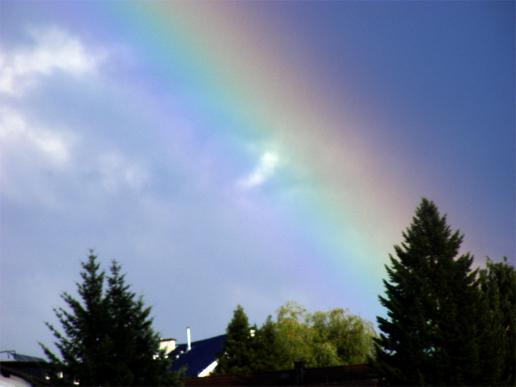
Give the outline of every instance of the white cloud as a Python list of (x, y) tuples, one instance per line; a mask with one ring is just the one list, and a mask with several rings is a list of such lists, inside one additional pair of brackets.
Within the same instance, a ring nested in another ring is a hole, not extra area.
[(0, 51), (0, 93), (17, 96), (21, 95), (28, 88), (35, 84), (40, 77), (50, 75), (56, 72), (61, 72), (76, 76), (94, 72), (104, 57), (104, 53), (89, 51), (79, 39), (58, 28), (51, 28), (39, 30), (33, 30), (30, 34), (34, 42), (33, 46), (13, 49), (9, 51)]
[(241, 188), (246, 189), (250, 189), (261, 185), (273, 175), (278, 165), (279, 159), (276, 153), (271, 151), (265, 151), (262, 155), (258, 164), (252, 172), (247, 176), (239, 181), (238, 184)]
[[(115, 194), (125, 190), (140, 191), (149, 180), (149, 174), (146, 168), (117, 149), (101, 150), (96, 146), (73, 132), (56, 128), (51, 128), (28, 118), (21, 112), (13, 108), (0, 107), (0, 193), (13, 200), (42, 204), (48, 207), (62, 206), (62, 193), (76, 192), (71, 196)], [(82, 184), (79, 192), (77, 182), (83, 177), (90, 177), (86, 184)], [(99, 186), (104, 189), (98, 191)]]
[(35, 126), (28, 123), (21, 113), (13, 109), (2, 107), (0, 110), (0, 148), (3, 154), (10, 153), (12, 157), (17, 154), (23, 153), (34, 160), (44, 161), (58, 167), (64, 167), (70, 161), (71, 150), (74, 140), (70, 134)]
[(76, 136), (69, 132), (45, 127), (40, 124), (35, 124), (14, 108), (0, 107), (0, 194), (13, 200), (34, 203), (41, 203), (48, 207), (53, 206), (58, 202), (54, 193), (55, 189), (55, 176), (68, 173), (71, 169), (71, 164), (76, 148)]
[(99, 156), (98, 163), (98, 170), (100, 174), (102, 183), (105, 189), (109, 192), (115, 192), (121, 187), (125, 185), (135, 190), (141, 190), (148, 180), (148, 172), (140, 165), (131, 161), (119, 152), (109, 152)]

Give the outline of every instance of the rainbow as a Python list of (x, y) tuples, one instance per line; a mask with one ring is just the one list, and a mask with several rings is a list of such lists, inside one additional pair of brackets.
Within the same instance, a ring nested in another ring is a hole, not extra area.
[[(337, 283), (344, 275), (349, 286), (363, 294), (368, 304), (377, 304), (376, 296), (382, 291), (381, 279), (384, 275), (384, 266), (393, 243), (399, 241), (401, 231), (407, 224), (416, 203), (402, 191), (393, 191), (392, 187), (404, 187), (401, 176), (385, 172), (395, 170), (396, 166), (386, 164), (381, 150), (369, 143), (359, 129), (368, 123), (350, 118), (346, 113), (330, 107), (332, 98), (317, 82), (317, 64), (308, 53), (288, 53), (271, 38), (271, 31), (258, 28), (251, 15), (236, 3), (188, 2), (109, 2), (99, 5), (99, 14), (106, 15), (137, 44), (148, 66), (153, 69), (153, 76), (179, 94), (179, 104), (201, 120), (205, 120), (206, 134), (213, 128), (227, 128), (215, 134), (220, 139), (219, 163), (235, 163), (258, 159), (264, 151), (273, 150), (282, 161), (278, 179), (295, 181), (302, 189), (293, 189), (277, 197), (284, 205), (281, 215), (288, 226), (313, 243), (316, 257), (311, 257), (310, 267), (333, 272)], [(214, 120), (219, 124), (210, 126), (206, 123)]]

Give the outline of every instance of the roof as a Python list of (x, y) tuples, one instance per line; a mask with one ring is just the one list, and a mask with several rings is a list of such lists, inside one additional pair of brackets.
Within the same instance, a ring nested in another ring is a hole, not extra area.
[(52, 364), (40, 361), (14, 360), (10, 360), (6, 361), (0, 361), (0, 375), (11, 380), (5, 381), (4, 385), (0, 380), (0, 386), (8, 385), (12, 385), (13, 381), (17, 381), (13, 377), (21, 378), (29, 383), (29, 385), (45, 385), (50, 384), (46, 378), (46, 376), (54, 374), (54, 368)]
[(226, 334), (214, 337), (194, 342), (191, 343), (191, 350), (187, 352), (187, 344), (179, 344), (174, 351), (169, 354), (169, 359), (171, 359), (171, 369), (177, 371), (183, 368), (185, 369), (185, 376), (190, 377), (195, 377), (218, 358), (223, 349), (226, 338)]
[(13, 350), (6, 350), (4, 351), (0, 351), (0, 361), (9, 361), (30, 362), (45, 362), (45, 360), (41, 358), (27, 355), (20, 354)]

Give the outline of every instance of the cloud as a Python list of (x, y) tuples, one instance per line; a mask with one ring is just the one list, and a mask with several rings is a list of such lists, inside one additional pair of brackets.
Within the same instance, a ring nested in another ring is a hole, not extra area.
[(27, 121), (22, 114), (14, 109), (4, 107), (0, 107), (0, 144), (3, 154), (8, 153), (12, 156), (23, 153), (33, 159), (37, 159), (58, 167), (64, 167), (69, 161), (71, 157), (71, 149), (74, 141), (72, 135), (68, 133), (61, 133), (57, 131), (31, 125)]
[(34, 203), (44, 203), (47, 207), (56, 204), (54, 191), (56, 190), (54, 177), (67, 174), (71, 169), (71, 165), (76, 149), (77, 136), (69, 132), (54, 128), (50, 129), (39, 123), (31, 122), (18, 110), (4, 106), (0, 108), (0, 194), (13, 200)]
[[(128, 190), (138, 192), (142, 190), (149, 180), (149, 172), (137, 161), (130, 158), (123, 152), (110, 146), (105, 149), (72, 131), (59, 128), (50, 128), (36, 120), (27, 118), (23, 112), (11, 107), (0, 107), (0, 193), (15, 201), (38, 203), (51, 207), (64, 204), (61, 199), (65, 196), (77, 197), (86, 195), (93, 196), (99, 193), (111, 195)], [(76, 185), (86, 177), (88, 187)], [(99, 191), (99, 186), (104, 189)]]
[[(27, 198), (27, 192), (37, 191), (41, 192), (52, 186), (51, 193), (47, 193), (49, 198), (59, 194), (58, 186), (62, 189), (69, 188), (82, 177), (88, 176), (93, 185), (104, 187), (103, 192), (114, 193), (124, 189), (140, 190), (148, 180), (149, 173), (143, 167), (116, 148), (101, 149), (92, 136), (80, 136), (76, 131), (51, 128), (43, 122), (31, 116), (29, 108), (0, 106), (0, 176), (1, 192), (13, 198)], [(33, 43), (25, 46), (12, 46), (5, 50), (0, 49), (0, 94), (17, 97), (23, 96), (44, 77), (57, 73), (61, 73), (73, 76), (81, 76), (95, 74), (99, 69), (99, 64), (105, 60), (105, 49), (93, 49), (86, 47), (80, 39), (55, 26), (28, 31)], [(20, 100), (12, 100), (11, 104), (17, 105)]]
[(51, 28), (29, 31), (33, 41), (33, 46), (0, 51), (0, 93), (15, 96), (20, 96), (43, 76), (48, 76), (56, 72), (61, 72), (76, 76), (94, 72), (105, 56), (102, 52), (93, 52), (85, 47), (80, 40), (60, 29)]
[(261, 185), (273, 175), (278, 165), (279, 159), (276, 153), (271, 151), (266, 151), (261, 157), (259, 163), (255, 168), (249, 175), (242, 179), (238, 182), (238, 186), (244, 189), (251, 189)]
[(105, 189), (109, 192), (114, 192), (125, 185), (135, 190), (141, 190), (148, 180), (148, 173), (142, 166), (129, 160), (123, 155), (121, 153), (112, 151), (99, 156), (98, 163), (98, 170), (100, 174), (102, 183)]

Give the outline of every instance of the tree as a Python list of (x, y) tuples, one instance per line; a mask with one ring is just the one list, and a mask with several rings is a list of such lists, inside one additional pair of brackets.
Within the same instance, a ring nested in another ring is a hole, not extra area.
[(220, 374), (245, 374), (252, 371), (252, 362), (253, 358), (251, 342), (250, 325), (247, 317), (242, 306), (238, 305), (233, 314), (233, 316), (226, 330), (227, 335), (222, 354), (220, 355), (217, 367), (216, 372)]
[(125, 275), (121, 273), (121, 267), (115, 260), (111, 266), (111, 274), (108, 280), (108, 288), (106, 296), (110, 320), (111, 341), (113, 345), (112, 360), (112, 366), (115, 371), (110, 382), (116, 385), (146, 385), (175, 384), (174, 376), (168, 373), (169, 362), (159, 350), (160, 337), (152, 328), (151, 307), (145, 307), (141, 295), (137, 300), (135, 293), (131, 292), (125, 281)]
[[(315, 312), (310, 317), (310, 323), (316, 333), (317, 341), (330, 344), (335, 348), (337, 359), (337, 364), (364, 364), (372, 354), (373, 348), (373, 338), (375, 335), (372, 324), (364, 320), (357, 316), (347, 314), (344, 309), (337, 308), (326, 312)], [(330, 363), (322, 361), (319, 363)]]
[(153, 331), (149, 308), (145, 308), (141, 297), (136, 301), (134, 293), (130, 291), (118, 262), (113, 262), (108, 280), (108, 289), (104, 289), (105, 275), (97, 261), (97, 257), (91, 252), (86, 262), (82, 264), (81, 283), (76, 284), (80, 300), (65, 292), (62, 296), (69, 310), (60, 307), (54, 310), (64, 332), (63, 334), (51, 324), (46, 323), (56, 339), (55, 345), (61, 354), (60, 358), (47, 347), (40, 344), (50, 361), (71, 380), (77, 380), (83, 385), (149, 385), (172, 384), (178, 381), (167, 371), (168, 363), (159, 350), (159, 336)]
[[(372, 339), (374, 335), (373, 326), (356, 316), (349, 315), (342, 309), (336, 309), (325, 312), (310, 313), (302, 306), (294, 302), (289, 302), (278, 309), (275, 322), (270, 315), (261, 327), (254, 326), (250, 329), (248, 320), (241, 306), (237, 307), (227, 329), (228, 336), (223, 355), (219, 359), (218, 373), (249, 373), (257, 371), (270, 371), (290, 369), (294, 367), (296, 361), (300, 361), (309, 367), (320, 367), (337, 365), (365, 363), (372, 350)], [(253, 335), (248, 333), (253, 330)]]
[(304, 307), (297, 303), (293, 302), (288, 302), (277, 310), (276, 325), (278, 333), (276, 343), (280, 357), (277, 362), (277, 369), (289, 369), (294, 367), (294, 363), (299, 361), (304, 363), (305, 366), (313, 367), (318, 365), (314, 359), (314, 346), (313, 333), (307, 324), (308, 316), (308, 312)]
[(479, 321), (482, 325), (481, 345), (482, 349), (482, 371), (484, 384), (495, 385), (516, 385), (516, 349), (516, 269), (507, 263), (507, 259), (505, 256), (501, 262), (496, 263), (488, 259), (485, 268), (480, 270), (479, 277), (480, 288), (482, 295), (482, 308), (483, 312), (479, 317)]
[(253, 359), (252, 367), (253, 371), (269, 371), (278, 369), (278, 362), (281, 356), (281, 354), (278, 348), (278, 333), (277, 326), (269, 315), (263, 325), (259, 328), (254, 328), (255, 335), (252, 341), (252, 349)]
[(109, 378), (109, 367), (107, 367), (111, 344), (108, 334), (109, 325), (107, 307), (104, 297), (104, 281), (105, 273), (101, 271), (95, 255), (91, 253), (86, 262), (81, 264), (83, 269), (81, 273), (82, 283), (77, 283), (77, 291), (82, 300), (82, 303), (66, 292), (61, 296), (69, 308), (70, 312), (61, 307), (53, 309), (64, 330), (64, 334), (58, 331), (52, 324), (46, 323), (57, 340), (55, 344), (61, 354), (61, 359), (53, 353), (46, 346), (41, 345), (49, 360), (61, 369), (66, 371), (66, 375), (80, 381), (84, 384), (90, 385), (97, 384), (106, 384)]
[(479, 294), (475, 282), (476, 272), (470, 269), (473, 258), (470, 254), (457, 255), (464, 236), (458, 231), (452, 232), (446, 221), (446, 216), (441, 216), (435, 204), (424, 198), (417, 208), (412, 223), (403, 234), (403, 243), (394, 247), (396, 257), (390, 256), (390, 266), (386, 266), (388, 277), (384, 282), (386, 290), (385, 296), (380, 296), (380, 301), (387, 310), (387, 318), (378, 317), (378, 324), (381, 331), (380, 337), (376, 339), (377, 351), (376, 365), (390, 383), (396, 385), (447, 385), (466, 384), (473, 385), (480, 380), (478, 336), (479, 328), (476, 322)]
[(286, 369), (294, 367), (295, 361), (302, 361), (307, 367), (319, 367), (365, 363), (372, 351), (374, 332), (371, 324), (356, 316), (348, 314), (344, 309), (333, 309), (326, 312), (318, 311), (311, 313), (297, 303), (290, 302), (278, 309), (276, 325), (277, 333), (277, 352), (281, 354), (276, 362), (278, 369)]

